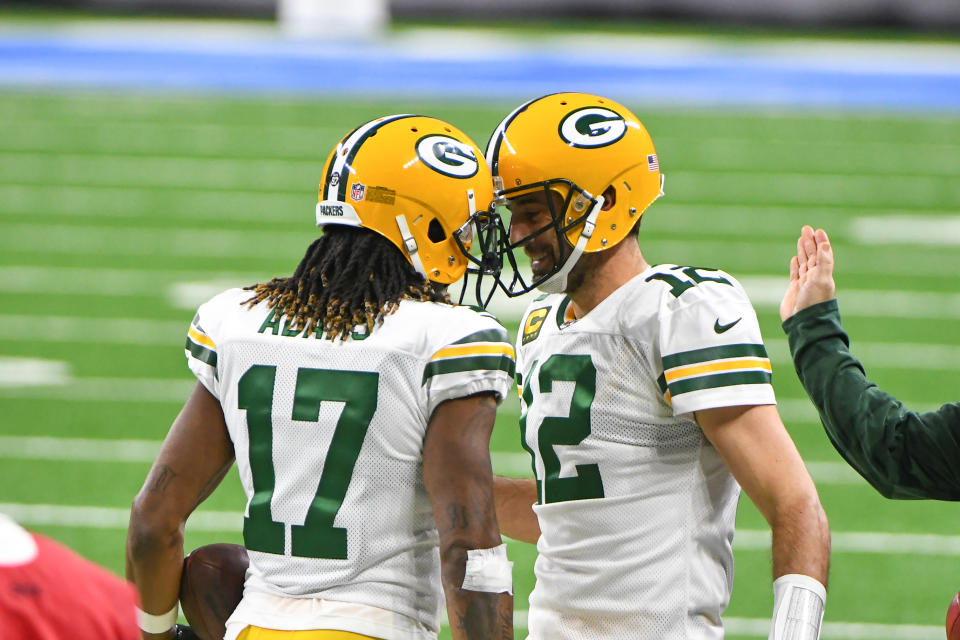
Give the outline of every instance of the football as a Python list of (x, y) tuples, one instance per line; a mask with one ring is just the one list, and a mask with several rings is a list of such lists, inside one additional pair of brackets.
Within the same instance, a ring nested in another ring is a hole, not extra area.
[(960, 640), (960, 592), (953, 599), (948, 608), (946, 620), (946, 631), (948, 640)]
[(243, 546), (224, 543), (216, 543), (197, 548), (185, 557), (180, 586), (180, 604), (182, 612), (200, 640), (222, 640), (225, 633), (225, 622), (242, 598), (245, 575), (249, 562), (246, 550)]

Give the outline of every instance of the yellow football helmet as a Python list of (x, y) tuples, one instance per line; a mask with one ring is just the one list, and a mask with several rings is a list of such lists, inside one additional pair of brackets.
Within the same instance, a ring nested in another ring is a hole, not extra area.
[(357, 128), (338, 143), (325, 163), (316, 212), (317, 226), (337, 224), (367, 228), (377, 232), (399, 248), (416, 270), (429, 280), (443, 284), (453, 283), (463, 276), (471, 259), (472, 224), (477, 211), (487, 212), (493, 200), (492, 176), (481, 151), (467, 135), (452, 125), (432, 117), (409, 115), (392, 115), (371, 121)]
[[(496, 129), (488, 144), (486, 158), (494, 177), (498, 202), (503, 203), (538, 190), (545, 190), (558, 195), (562, 205), (555, 208), (553, 198), (547, 198), (553, 218), (550, 224), (502, 248), (514, 267), (514, 281), (501, 285), (509, 295), (519, 295), (536, 287), (549, 292), (562, 292), (566, 287), (566, 277), (584, 252), (600, 252), (621, 242), (638, 222), (644, 212), (663, 192), (659, 162), (650, 135), (636, 116), (623, 105), (603, 97), (580, 93), (556, 93), (527, 102), (508, 115)], [(552, 270), (528, 284), (519, 274), (512, 251), (551, 226), (559, 237), (565, 237), (570, 246), (558, 248), (561, 253)], [(605, 210), (602, 196), (609, 186), (615, 189), (615, 202)]]

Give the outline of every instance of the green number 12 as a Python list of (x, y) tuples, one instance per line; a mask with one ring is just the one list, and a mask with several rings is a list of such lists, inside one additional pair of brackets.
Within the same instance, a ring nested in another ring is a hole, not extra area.
[[(537, 445), (544, 468), (544, 478), (538, 484), (538, 497), (541, 503), (551, 503), (604, 497), (603, 485), (598, 464), (576, 464), (576, 476), (560, 477), (561, 463), (554, 446), (559, 445), (578, 445), (591, 434), (590, 408), (596, 393), (596, 369), (589, 355), (554, 354), (541, 365), (538, 378), (540, 394), (551, 393), (555, 382), (566, 381), (575, 383), (568, 416), (564, 417), (547, 416), (542, 419), (538, 432)], [(520, 420), (521, 444), (529, 453), (533, 454), (525, 439), (527, 415), (525, 411)], [(528, 379), (523, 391), (523, 398), (528, 410), (535, 398)], [(535, 361), (531, 371), (536, 369)]]
[[(346, 403), (336, 425), (315, 495), (309, 507), (304, 524), (291, 526), (292, 555), (302, 557), (347, 559), (347, 529), (333, 526), (334, 519), (341, 507), (370, 422), (376, 410), (379, 374), (374, 372), (342, 371), (300, 368), (297, 375), (291, 420), (318, 422), (321, 401)], [(254, 365), (240, 378), (238, 392), (238, 408), (246, 411), (249, 436), (249, 454), (254, 493), (249, 506), (249, 515), (245, 517), (243, 531), (245, 546), (251, 550), (284, 555), (284, 524), (273, 520), (270, 506), (275, 486), (275, 472), (273, 464), (273, 431), (272, 416), (276, 366)]]

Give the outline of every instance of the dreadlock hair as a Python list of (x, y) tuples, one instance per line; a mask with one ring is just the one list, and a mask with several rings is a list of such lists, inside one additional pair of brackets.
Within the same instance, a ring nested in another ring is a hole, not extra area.
[(286, 316), (293, 330), (307, 333), (321, 329), (329, 339), (346, 339), (354, 328), (363, 325), (369, 334), (388, 315), (396, 310), (401, 300), (407, 298), (424, 301), (449, 302), (445, 286), (428, 281), (415, 270), (398, 248), (381, 235), (368, 229), (336, 225), (326, 226), (325, 233), (311, 244), (292, 276), (246, 287), (254, 295), (242, 304), (251, 307), (263, 301), (275, 312), (275, 317)]

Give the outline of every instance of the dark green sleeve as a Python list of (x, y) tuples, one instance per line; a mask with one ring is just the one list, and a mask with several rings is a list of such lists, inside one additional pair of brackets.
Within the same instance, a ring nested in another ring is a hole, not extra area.
[(847, 462), (884, 496), (890, 498), (928, 498), (960, 501), (960, 403), (946, 404), (936, 411), (918, 413), (908, 410), (897, 399), (881, 390), (867, 379), (862, 366), (848, 351), (849, 341), (840, 324), (840, 317), (836, 299), (801, 310), (783, 324), (800, 381), (815, 405), (830, 440)]

